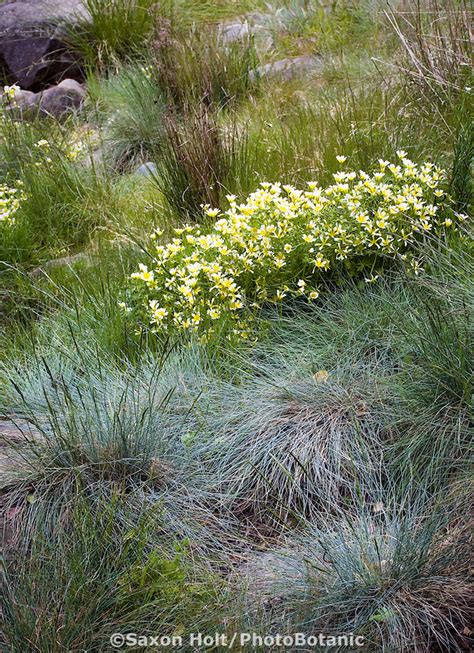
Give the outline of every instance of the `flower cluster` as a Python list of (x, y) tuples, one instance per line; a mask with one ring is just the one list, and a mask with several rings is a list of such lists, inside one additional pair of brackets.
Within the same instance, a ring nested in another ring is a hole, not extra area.
[(11, 225), (14, 220), (14, 215), (20, 206), (21, 202), (24, 197), (23, 191), (19, 188), (10, 187), (0, 183), (0, 225), (5, 224)]
[[(80, 133), (76, 132), (72, 132), (69, 136), (68, 142), (62, 144), (59, 153), (64, 155), (71, 161), (75, 161), (82, 157), (86, 154), (94, 136), (94, 132), (91, 130), (87, 130)], [(49, 141), (45, 139), (41, 139), (34, 144), (34, 148), (39, 151), (45, 156), (44, 160), (48, 163), (51, 162), (51, 158), (47, 154), (53, 149)], [(54, 150), (58, 150), (57, 144)]]
[[(137, 304), (155, 331), (174, 328), (201, 332), (203, 339), (218, 329), (221, 322), (230, 317), (231, 329), (227, 337), (248, 338), (251, 332), (252, 309), (269, 302), (280, 302), (286, 297), (299, 296), (313, 302), (319, 295), (318, 282), (322, 275), (342, 266), (350, 271), (366, 270), (366, 281), (375, 280), (375, 264), (382, 259), (400, 256), (416, 268), (418, 264), (411, 251), (414, 243), (424, 233), (440, 233), (454, 225), (457, 215), (449, 208), (449, 199), (441, 188), (444, 173), (431, 162), (418, 165), (409, 160), (405, 152), (400, 151), (398, 165), (380, 159), (375, 173), (344, 171), (334, 174), (334, 184), (322, 189), (316, 182), (309, 182), (305, 191), (287, 185), (263, 183), (243, 204), (238, 204), (235, 197), (228, 196), (230, 207), (223, 215), (218, 209), (204, 207), (205, 214), (214, 221), (209, 228), (189, 224), (175, 230), (175, 237), (165, 245), (158, 244), (159, 233), (154, 234), (155, 243), (152, 247), (155, 261), (152, 270), (142, 264), (132, 276), (136, 283)], [(342, 164), (346, 157), (337, 157)]]
[(15, 100), (17, 93), (21, 90), (19, 86), (15, 84), (10, 86), (7, 85), (3, 87), (3, 97), (4, 97), (6, 101), (11, 102)]
[(142, 66), (140, 66), (140, 70), (148, 80), (151, 80), (153, 77), (154, 68), (150, 65)]

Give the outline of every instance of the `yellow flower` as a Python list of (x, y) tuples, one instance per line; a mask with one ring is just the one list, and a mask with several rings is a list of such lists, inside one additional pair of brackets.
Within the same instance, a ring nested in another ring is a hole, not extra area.
[(193, 294), (192, 289), (189, 285), (185, 284), (184, 284), (180, 286), (179, 285), (178, 290), (184, 297), (188, 299), (192, 298)]
[(154, 323), (158, 324), (162, 322), (164, 318), (168, 315), (168, 310), (164, 308), (158, 308), (152, 312), (152, 316), (151, 321)]
[[(406, 158), (406, 152), (399, 151), (400, 166), (380, 159), (378, 170), (373, 173), (349, 171), (336, 174), (334, 184), (320, 189), (315, 182), (308, 182), (308, 190), (304, 191), (288, 185), (264, 183), (240, 205), (233, 196), (228, 198), (230, 206), (223, 214), (209, 206), (203, 207), (208, 216), (219, 218), (210, 226), (185, 225), (176, 230), (175, 235), (167, 245), (153, 245), (157, 265), (152, 271), (143, 266), (131, 276), (146, 282), (145, 291), (157, 304), (148, 306), (148, 318), (154, 325), (168, 316), (166, 323), (180, 330), (206, 331), (204, 338), (209, 338), (209, 322), (225, 316), (230, 325), (225, 337), (252, 338), (252, 314), (243, 324), (241, 308), (259, 309), (264, 302), (279, 302), (287, 295), (305, 295), (309, 301), (317, 299), (319, 294), (314, 285), (335, 260), (340, 266), (354, 258), (373, 257), (378, 252), (392, 256), (396, 254), (410, 262), (409, 250), (418, 235), (424, 230), (450, 226), (464, 217), (437, 209), (446, 208), (449, 212), (449, 198), (437, 188), (444, 174), (432, 164), (417, 165)], [(5, 206), (14, 207), (13, 199), (0, 193), (0, 220)], [(370, 273), (364, 280), (371, 284), (378, 276)], [(306, 270), (301, 279), (295, 276), (294, 269)]]
[(138, 279), (142, 280), (146, 282), (152, 281), (154, 279), (154, 275), (153, 271), (149, 271), (146, 265), (142, 264), (139, 264), (139, 266), (140, 272), (132, 273), (131, 278), (134, 279)]
[(326, 258), (325, 260), (321, 255), (318, 255), (318, 256), (314, 262), (315, 267), (321, 269), (327, 269), (329, 266), (329, 262)]
[(235, 286), (235, 284), (232, 279), (228, 278), (223, 278), (219, 280), (219, 285), (224, 289), (232, 290)]
[(275, 266), (279, 269), (285, 266), (285, 259), (282, 257), (276, 257), (275, 260)]
[(18, 85), (14, 84), (15, 85), (7, 86), (9, 85), (4, 86), (3, 90), (4, 96), (8, 98), (9, 100), (13, 100), (15, 97), (18, 91), (20, 91), (20, 87)]
[(313, 375), (314, 380), (319, 383), (324, 383), (328, 380), (329, 376), (329, 372), (326, 370), (320, 370)]

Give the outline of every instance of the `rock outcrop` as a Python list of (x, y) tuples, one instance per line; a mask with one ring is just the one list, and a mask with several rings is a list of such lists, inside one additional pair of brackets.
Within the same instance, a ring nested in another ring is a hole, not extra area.
[(73, 53), (69, 51), (63, 39), (64, 33), (61, 22), (66, 16), (70, 18), (83, 11), (80, 0), (10, 0), (0, 5), (0, 74), (7, 83), (19, 85), (22, 89), (38, 91), (48, 85), (56, 84), (66, 77), (78, 79), (82, 76), (77, 59)]

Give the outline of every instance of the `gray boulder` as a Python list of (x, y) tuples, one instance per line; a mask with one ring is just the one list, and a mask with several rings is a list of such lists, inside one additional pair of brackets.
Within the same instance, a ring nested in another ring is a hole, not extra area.
[(0, 6), (0, 74), (10, 83), (15, 83), (27, 90), (39, 91), (44, 85), (57, 83), (66, 76), (79, 78), (81, 74), (77, 59), (74, 54), (70, 52), (62, 39), (61, 21), (65, 18), (73, 16), (82, 4), (77, 0), (8, 0)]

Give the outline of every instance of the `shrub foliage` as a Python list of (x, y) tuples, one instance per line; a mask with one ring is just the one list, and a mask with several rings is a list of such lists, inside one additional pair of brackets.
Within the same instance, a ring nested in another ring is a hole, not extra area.
[(157, 332), (174, 328), (208, 335), (221, 330), (224, 318), (230, 318), (228, 337), (250, 338), (252, 317), (246, 309), (259, 309), (265, 302), (278, 303), (286, 297), (304, 297), (313, 302), (320, 294), (319, 283), (325, 274), (347, 270), (351, 275), (365, 270), (368, 282), (376, 278), (375, 271), (386, 258), (402, 257), (417, 271), (419, 264), (411, 249), (424, 234), (441, 234), (454, 226), (458, 216), (450, 207), (450, 200), (441, 186), (445, 174), (431, 163), (415, 164), (400, 150), (398, 165), (380, 159), (376, 173), (338, 171), (334, 176), (335, 183), (323, 189), (314, 182), (309, 182), (306, 192), (288, 185), (263, 183), (243, 204), (238, 204), (234, 196), (228, 196), (230, 207), (224, 214), (209, 206), (204, 207), (207, 217), (216, 220), (210, 227), (189, 224), (175, 229), (176, 235), (169, 243), (152, 245), (153, 269), (143, 264), (132, 276), (136, 283), (138, 309)]

